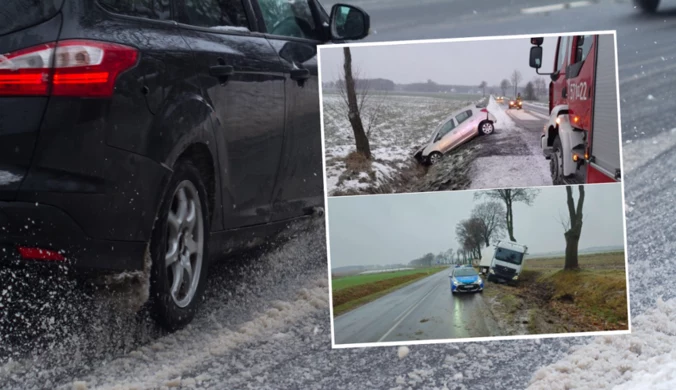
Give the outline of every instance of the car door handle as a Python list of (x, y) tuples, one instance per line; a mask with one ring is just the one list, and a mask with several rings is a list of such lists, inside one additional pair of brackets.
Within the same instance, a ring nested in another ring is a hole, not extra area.
[(295, 69), (291, 70), (290, 75), (291, 79), (298, 81), (306, 80), (310, 78), (310, 73), (308, 69), (305, 69), (301, 68), (299, 69)]
[(234, 67), (230, 65), (214, 65), (209, 68), (209, 72), (211, 76), (222, 78), (222, 77), (226, 77), (234, 75)]

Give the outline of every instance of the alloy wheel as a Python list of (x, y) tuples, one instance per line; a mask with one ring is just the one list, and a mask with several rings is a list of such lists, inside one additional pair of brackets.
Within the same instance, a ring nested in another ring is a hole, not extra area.
[(202, 206), (200, 200), (198, 191), (191, 181), (185, 180), (178, 185), (174, 193), (167, 219), (167, 245), (165, 259), (165, 265), (167, 269), (167, 278), (171, 283), (169, 292), (175, 304), (179, 307), (183, 308), (189, 305), (194, 297), (199, 283), (204, 255), (204, 235)]

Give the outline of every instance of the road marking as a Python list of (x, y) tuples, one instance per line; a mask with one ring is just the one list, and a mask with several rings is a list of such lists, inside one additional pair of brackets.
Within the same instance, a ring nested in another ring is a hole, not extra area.
[(540, 118), (543, 119), (549, 119), (549, 116), (541, 112), (535, 111), (536, 110), (533, 110), (529, 111), (530, 114)]
[(517, 111), (515, 112), (511, 112), (510, 114), (514, 119), (521, 120), (534, 121), (538, 121), (541, 119), (537, 117), (528, 113), (521, 111)]
[(387, 338), (392, 331), (399, 326), (402, 321), (426, 299), (430, 294), (436, 290), (440, 286), (435, 286), (424, 296), (420, 300), (407, 310), (405, 311), (403, 317), (400, 313), (400, 319), (376, 342), (382, 342), (386, 338)]
[(555, 4), (544, 6), (527, 8), (521, 9), (521, 14), (532, 14), (545, 13), (567, 9), (573, 8), (577, 8), (592, 5), (592, 1), (577, 1), (573, 2)]

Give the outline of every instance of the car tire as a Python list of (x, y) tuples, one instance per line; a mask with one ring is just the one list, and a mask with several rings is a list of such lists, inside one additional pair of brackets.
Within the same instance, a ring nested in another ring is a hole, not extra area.
[(431, 153), (430, 154), (427, 158), (428, 165), (433, 166), (431, 165), (436, 165), (441, 159), (443, 157), (441, 153), (436, 151)]
[(554, 140), (550, 157), (550, 172), (553, 184), (558, 185), (564, 184), (563, 175), (563, 161), (562, 144), (560, 139), (558, 135), (557, 135)]
[(479, 124), (479, 131), (480, 135), (489, 135), (493, 133), (494, 131), (494, 127), (493, 123), (487, 120), (485, 120)]
[(152, 261), (150, 291), (150, 307), (152, 315), (160, 326), (170, 331), (181, 329), (191, 322), (195, 315), (204, 291), (208, 266), (209, 208), (207, 191), (199, 170), (193, 163), (187, 160), (179, 160), (176, 164), (160, 206), (151, 237), (151, 253)]
[(655, 13), (659, 5), (660, 1), (661, 0), (634, 0), (633, 2), (642, 12), (650, 14)]

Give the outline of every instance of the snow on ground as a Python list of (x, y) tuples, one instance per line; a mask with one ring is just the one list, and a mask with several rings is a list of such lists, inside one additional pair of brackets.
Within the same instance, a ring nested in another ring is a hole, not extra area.
[(511, 133), (517, 133), (522, 142), (527, 146), (528, 155), (516, 155), (512, 156), (506, 155), (480, 157), (474, 160), (471, 171), (472, 182), (470, 188), (475, 189), (543, 186), (552, 185), (548, 161), (542, 155), (537, 134), (526, 131), (518, 126), (502, 107), (491, 96), (487, 108), (497, 119), (497, 126), (501, 131), (491, 135), (492, 139), (488, 142), (495, 141), (502, 136), (507, 136)]
[(593, 338), (589, 344), (575, 349), (560, 360), (538, 370), (531, 379), (530, 389), (562, 389), (567, 384), (576, 384), (567, 388), (586, 389), (611, 388), (617, 390), (642, 389), (676, 389), (676, 355), (673, 351), (676, 344), (676, 291), (671, 283), (663, 283), (676, 277), (676, 270), (673, 266), (673, 254), (676, 249), (676, 232), (671, 227), (676, 219), (676, 211), (670, 201), (674, 195), (673, 173), (676, 169), (675, 135), (673, 130), (664, 132), (650, 139), (625, 143), (623, 147), (628, 253), (628, 269), (631, 309), (631, 335)]
[[(324, 93), (323, 98), (326, 166), (327, 176), (327, 189), (330, 195), (339, 190), (354, 188), (365, 188), (372, 185), (381, 185), (388, 182), (395, 172), (399, 171), (411, 163), (414, 149), (425, 142), (439, 122), (455, 110), (466, 105), (475, 103), (468, 98), (456, 99), (430, 96), (380, 95), (376, 94), (369, 96), (362, 109), (364, 126), (368, 130), (370, 124), (369, 141), (374, 160), (371, 166), (375, 180), (364, 177), (340, 178), (346, 169), (345, 158), (356, 149), (353, 134), (342, 99), (338, 94)], [(378, 115), (373, 114), (379, 108)]]
[[(194, 321), (183, 330), (170, 334), (161, 332), (139, 340), (133, 319), (126, 323), (119, 312), (99, 320), (99, 313), (73, 298), (77, 294), (69, 294), (66, 304), (56, 303), (61, 315), (46, 330), (58, 334), (45, 345), (38, 339), (26, 339), (34, 347), (21, 355), (5, 353), (6, 341), (18, 337), (12, 329), (5, 339), (4, 329), (0, 336), (0, 388), (33, 389), (53, 388), (58, 389), (84, 388), (155, 389), (177, 385), (183, 388), (202, 388), (198, 383), (211, 377), (217, 388), (223, 388), (224, 379), (218, 374), (225, 371), (236, 352), (254, 341), (284, 339), (284, 330), (292, 326), (304, 330), (305, 319), (319, 312), (328, 314), (328, 292), (324, 222), (320, 217), (314, 220), (290, 225), (281, 238), (289, 240), (260, 255), (216, 263), (211, 267), (204, 301)], [(0, 309), (14, 299), (9, 291), (16, 287), (10, 284), (0, 289)], [(215, 371), (204, 367), (219, 359), (223, 359), (223, 369)], [(86, 319), (76, 318), (69, 309), (70, 305)], [(21, 302), (24, 307), (33, 304), (27, 295)]]
[(643, 139), (636, 141), (628, 140), (624, 141), (623, 149), (623, 167), (625, 171), (629, 171), (646, 163), (645, 155), (656, 156), (673, 148), (676, 144), (676, 127), (669, 131), (661, 133), (655, 137), (647, 139)]
[(633, 321), (632, 334), (619, 336), (605, 336), (596, 338), (589, 344), (574, 349), (572, 353), (556, 363), (538, 370), (534, 375), (529, 388), (535, 390), (539, 389), (548, 390), (567, 389), (594, 390), (602, 388), (612, 388), (616, 390), (645, 389), (660, 390), (676, 389), (676, 352), (673, 348), (676, 343), (676, 300), (665, 302), (659, 299), (656, 307), (637, 317)]

